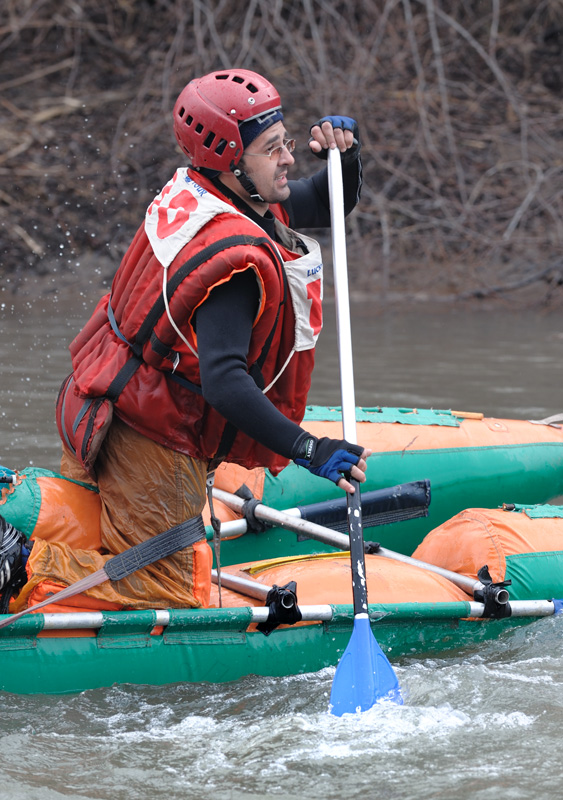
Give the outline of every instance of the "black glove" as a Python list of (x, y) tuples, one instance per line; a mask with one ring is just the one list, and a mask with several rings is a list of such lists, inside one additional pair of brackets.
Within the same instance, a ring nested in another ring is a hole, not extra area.
[(293, 448), (292, 457), (295, 463), (308, 469), (311, 473), (332, 481), (337, 484), (343, 476), (349, 474), (353, 465), (357, 465), (361, 457), (363, 450), (361, 446), (353, 444), (345, 440), (338, 440), (325, 437), (318, 439), (305, 431), (297, 440)]
[[(357, 122), (352, 118), (346, 116), (336, 115), (330, 115), (322, 118), (312, 125), (311, 129), (318, 125), (320, 128), (325, 121), (331, 122), (334, 129), (339, 128), (345, 131), (349, 130), (353, 132), (355, 146), (341, 155), (345, 159), (352, 153), (356, 159), (359, 149), (359, 128)], [(327, 159), (328, 149), (323, 148), (320, 152), (313, 153), (318, 157), (325, 160)]]

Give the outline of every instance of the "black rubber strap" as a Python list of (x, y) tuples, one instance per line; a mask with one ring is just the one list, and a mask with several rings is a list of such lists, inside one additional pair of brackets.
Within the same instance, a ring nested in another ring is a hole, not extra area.
[(200, 515), (182, 523), (139, 544), (132, 547), (108, 560), (105, 565), (104, 570), (110, 580), (115, 581), (122, 579), (142, 568), (187, 547), (204, 538), (206, 533), (202, 517)]
[(125, 363), (114, 378), (109, 386), (105, 396), (112, 402), (116, 403), (121, 393), (129, 381), (142, 364), (142, 359), (136, 355), (132, 355)]

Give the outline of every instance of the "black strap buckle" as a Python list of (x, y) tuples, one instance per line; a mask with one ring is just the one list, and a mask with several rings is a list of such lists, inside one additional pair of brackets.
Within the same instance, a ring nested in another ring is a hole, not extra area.
[(302, 619), (302, 614), (297, 604), (296, 581), (291, 581), (283, 586), (278, 586), (274, 584), (268, 593), (265, 605), (269, 607), (269, 613), (266, 621), (257, 625), (257, 630), (267, 635), (281, 624), (294, 624)]
[(487, 564), (479, 570), (477, 576), (484, 588), (474, 590), (474, 600), (484, 603), (484, 616), (492, 618), (503, 618), (511, 616), (511, 610), (509, 602), (509, 594), (506, 587), (512, 584), (511, 580), (502, 581), (497, 583), (493, 583)]

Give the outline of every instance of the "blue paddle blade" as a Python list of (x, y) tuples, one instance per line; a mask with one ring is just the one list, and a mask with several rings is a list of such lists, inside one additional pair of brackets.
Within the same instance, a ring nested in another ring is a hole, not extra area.
[(368, 710), (379, 700), (387, 699), (398, 704), (403, 703), (397, 678), (391, 665), (378, 644), (371, 630), (368, 616), (364, 614), (355, 615), (353, 630), (349, 643), (337, 667), (332, 686), (330, 702), (330, 712), (338, 717), (346, 713), (354, 713)]

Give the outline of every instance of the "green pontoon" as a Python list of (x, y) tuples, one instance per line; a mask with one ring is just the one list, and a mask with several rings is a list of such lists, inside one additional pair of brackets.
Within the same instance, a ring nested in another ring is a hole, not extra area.
[[(563, 508), (541, 504), (563, 493), (563, 434), (557, 421), (530, 422), (487, 419), (478, 415), (405, 409), (358, 410), (358, 440), (375, 450), (369, 461), (367, 492), (414, 481), (424, 491), (429, 480), (432, 494), (430, 505), (407, 521), (387, 523), (365, 531), (365, 539), (376, 539), (384, 548), (367, 555), (370, 626), (383, 652), (393, 661), (476, 646), (543, 617), (559, 613), (563, 594)], [(345, 543), (311, 537), (296, 524), (271, 527), (262, 532), (235, 532), (221, 543), (224, 606), (219, 609), (216, 592), (210, 608), (137, 611), (86, 611), (71, 613), (30, 613), (0, 631), (0, 690), (17, 693), (68, 693), (120, 683), (147, 684), (232, 681), (250, 674), (280, 676), (316, 671), (337, 664), (350, 639), (354, 618), (349, 585), (349, 562), (339, 556)], [(328, 484), (291, 465), (280, 476), (218, 473), (218, 505), (238, 482), (251, 485), (263, 508), (278, 511), (337, 497)], [(2, 515), (29, 537), (45, 518), (41, 504), (51, 485), (65, 480), (50, 471), (31, 468), (20, 471), (20, 485), (2, 490)], [(294, 578), (301, 619), (294, 624), (277, 623), (262, 633), (272, 611), (264, 599), (273, 585), (284, 587)], [(310, 409), (307, 428), (334, 436), (339, 410)], [(229, 576), (261, 585), (255, 597), (229, 586)], [(392, 559), (409, 552), (426, 567)], [(503, 602), (491, 600), (493, 587)], [(82, 488), (94, 500), (95, 491)]]
[[(317, 671), (337, 663), (350, 638), (353, 620), (352, 606), (325, 606), (303, 607), (304, 619), (316, 620), (310, 624), (278, 629), (268, 635), (248, 630), (251, 623), (266, 620), (268, 609), (252, 608), (173, 611), (97, 612), (78, 614), (33, 614), (0, 631), (0, 689), (20, 694), (47, 693), (69, 693), (124, 683), (160, 685), (181, 682), (223, 682), (236, 680), (249, 674), (279, 676)], [(482, 603), (458, 603), (370, 605), (372, 629), (381, 647), (391, 660), (438, 653), (475, 645), (555, 612), (554, 604), (548, 602), (528, 603), (516, 606), (515, 612), (522, 615), (503, 620), (475, 619), (482, 611)], [(71, 630), (89, 630), (93, 635), (85, 637), (70, 637), (64, 634)], [(155, 626), (162, 626), (162, 632), (152, 636)]]

